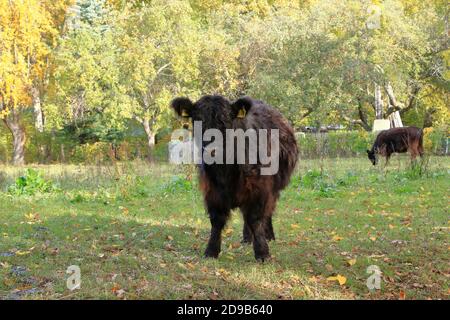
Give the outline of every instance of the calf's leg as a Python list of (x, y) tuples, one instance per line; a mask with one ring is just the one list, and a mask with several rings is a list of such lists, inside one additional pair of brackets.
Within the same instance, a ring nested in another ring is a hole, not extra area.
[(270, 257), (268, 244), (265, 235), (264, 223), (262, 219), (260, 219), (253, 217), (249, 217), (251, 218), (247, 221), (253, 235), (253, 247), (254, 251), (255, 259), (263, 262)]
[(265, 223), (265, 236), (268, 241), (275, 240), (275, 237), (272, 222), (272, 216), (268, 217), (267, 216)]
[(419, 151), (419, 155), (422, 159), (424, 155), (424, 151), (423, 147), (419, 146), (418, 153)]
[[(272, 222), (272, 217), (270, 217), (265, 220), (264, 225), (265, 236), (267, 241), (275, 240), (275, 237)], [(246, 222), (244, 222), (242, 243), (250, 244), (253, 240), (253, 237), (250, 229)]]
[(410, 155), (411, 161), (414, 161), (416, 158), (418, 153), (417, 150), (417, 144), (415, 143), (411, 143), (409, 146), (408, 151)]
[(267, 199), (263, 198), (248, 204), (242, 209), (245, 223), (248, 227), (252, 235), (254, 253), (256, 260), (263, 261), (270, 257), (268, 244), (266, 238), (266, 221), (265, 212), (266, 204), (266, 200)]
[(388, 166), (391, 155), (391, 153), (386, 153), (386, 160), (385, 167), (387, 167)]
[(217, 258), (220, 252), (221, 248), (221, 234), (223, 229), (230, 214), (230, 210), (224, 209), (213, 208), (208, 210), (210, 218), (211, 226), (211, 232), (207, 247), (204, 254), (206, 258), (207, 257)]
[(253, 239), (251, 238), (253, 237), (250, 229), (246, 222), (244, 221), (243, 233), (243, 237), (242, 242), (243, 243), (249, 244), (252, 243)]

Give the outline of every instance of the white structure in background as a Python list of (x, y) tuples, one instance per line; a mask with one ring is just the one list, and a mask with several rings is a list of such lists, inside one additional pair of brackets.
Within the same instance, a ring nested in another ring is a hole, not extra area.
[(378, 132), (384, 130), (386, 130), (392, 128), (403, 127), (403, 124), (400, 115), (399, 111), (394, 112), (388, 116), (388, 119), (375, 119), (373, 125), (373, 132)]
[(372, 130), (373, 132), (377, 132), (389, 129), (391, 128), (391, 123), (389, 119), (375, 119), (373, 124), (373, 128)]
[[(381, 86), (375, 83), (374, 99), (375, 97), (375, 118), (372, 131), (377, 132), (388, 129), (392, 128), (403, 127), (403, 126), (399, 111), (392, 112), (385, 120), (384, 117), (384, 102), (382, 96)], [(398, 105), (391, 85), (387, 84), (385, 88), (388, 96), (388, 110)]]

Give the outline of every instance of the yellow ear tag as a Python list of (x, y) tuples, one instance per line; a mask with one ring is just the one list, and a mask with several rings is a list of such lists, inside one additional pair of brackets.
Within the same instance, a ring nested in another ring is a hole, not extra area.
[(183, 109), (182, 112), (182, 117), (189, 117), (189, 115), (185, 109)]
[(237, 115), (237, 118), (244, 118), (246, 115), (246, 111), (243, 107), (242, 109), (240, 109)]

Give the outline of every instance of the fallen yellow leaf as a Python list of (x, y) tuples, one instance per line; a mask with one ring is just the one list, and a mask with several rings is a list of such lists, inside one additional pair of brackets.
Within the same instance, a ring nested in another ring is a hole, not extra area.
[(327, 278), (327, 281), (338, 281), (339, 285), (344, 285), (346, 283), (347, 279), (346, 277), (338, 274), (337, 276), (332, 276)]
[(343, 239), (343, 237), (336, 235), (332, 237), (332, 240), (335, 241), (339, 241)]
[(195, 265), (191, 263), (187, 262), (186, 265), (187, 268), (191, 270), (195, 269)]
[(31, 253), (31, 251), (21, 251), (19, 250), (15, 252), (15, 254), (20, 256), (22, 255), (26, 255)]
[(352, 266), (356, 263), (356, 259), (351, 259), (346, 262), (351, 266)]

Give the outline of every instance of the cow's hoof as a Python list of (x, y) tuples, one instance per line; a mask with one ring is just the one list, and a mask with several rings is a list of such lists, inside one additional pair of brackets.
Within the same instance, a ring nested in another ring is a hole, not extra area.
[(270, 254), (266, 253), (268, 254), (255, 255), (255, 260), (256, 258), (257, 262), (263, 263), (269, 261), (271, 258)]
[(241, 241), (242, 244), (251, 244), (252, 242), (252, 240), (248, 238), (243, 238)]
[(212, 258), (217, 259), (219, 255), (219, 251), (216, 250), (206, 249), (204, 253), (204, 257), (207, 258)]

